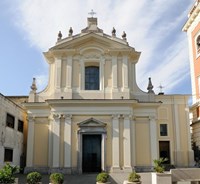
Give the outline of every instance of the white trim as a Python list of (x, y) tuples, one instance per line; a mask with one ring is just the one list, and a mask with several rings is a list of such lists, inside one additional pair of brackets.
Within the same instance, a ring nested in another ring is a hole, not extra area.
[(72, 116), (70, 115), (64, 115), (65, 120), (64, 127), (64, 167), (66, 168), (70, 168), (71, 166), (71, 143), (72, 145), (71, 138), (71, 122)]
[(54, 118), (53, 125), (53, 130), (52, 128), (53, 132), (53, 158), (52, 167), (56, 168), (59, 167), (60, 159), (60, 115), (56, 114), (54, 114), (53, 117)]
[(26, 166), (28, 167), (32, 167), (33, 165), (33, 160), (34, 144), (34, 128), (35, 118), (30, 116), (28, 118), (28, 133), (27, 148), (27, 157)]
[(106, 135), (105, 124), (99, 121), (92, 118), (88, 119), (83, 122), (78, 123), (79, 128), (78, 133), (78, 159), (77, 157), (78, 162), (77, 167), (78, 165), (78, 171), (81, 175), (82, 171), (82, 145), (83, 135), (89, 135), (87, 134), (94, 135), (101, 135), (101, 169), (104, 171), (106, 171)]
[(118, 169), (120, 168), (119, 163), (119, 158), (120, 160), (119, 153), (120, 153), (119, 146), (119, 117), (121, 116), (117, 115), (113, 115), (112, 118), (112, 166), (113, 170)]
[(157, 125), (155, 119), (155, 117), (149, 117), (150, 129), (150, 137), (151, 153), (151, 158), (152, 164), (153, 166), (153, 161), (154, 159), (158, 159), (158, 146), (157, 131)]

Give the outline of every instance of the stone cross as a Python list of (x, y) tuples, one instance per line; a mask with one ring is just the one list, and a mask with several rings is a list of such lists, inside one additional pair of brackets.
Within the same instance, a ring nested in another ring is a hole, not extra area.
[(162, 86), (161, 84), (157, 87), (160, 88), (160, 93), (164, 92), (163, 91), (164, 86)]
[(90, 14), (93, 19), (93, 16), (97, 13), (93, 11), (93, 10), (92, 8), (91, 12), (87, 13)]

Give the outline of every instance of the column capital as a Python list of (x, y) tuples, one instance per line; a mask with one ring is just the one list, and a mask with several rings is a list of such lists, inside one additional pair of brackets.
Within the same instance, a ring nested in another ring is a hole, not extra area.
[(113, 114), (112, 117), (112, 119), (119, 119), (120, 117), (120, 115), (118, 114)]
[(150, 116), (148, 117), (150, 121), (154, 120), (155, 122), (156, 118), (155, 116)]
[(30, 122), (31, 121), (35, 121), (35, 116), (31, 115), (29, 115), (25, 118)]
[(127, 119), (132, 120), (133, 119), (133, 115), (129, 114), (124, 114), (121, 116), (123, 119)]
[(136, 116), (132, 115), (132, 120), (135, 121), (136, 121)]
[(62, 116), (62, 115), (57, 113), (53, 113), (52, 116), (53, 119), (56, 120), (60, 119)]
[(72, 119), (72, 115), (70, 114), (63, 114), (62, 117), (67, 120), (71, 120)]

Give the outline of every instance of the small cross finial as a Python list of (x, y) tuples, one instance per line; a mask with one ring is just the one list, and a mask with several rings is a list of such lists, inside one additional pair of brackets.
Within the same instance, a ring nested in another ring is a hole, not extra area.
[(160, 84), (158, 87), (160, 89), (160, 93), (163, 93), (163, 88), (165, 87)]
[(93, 16), (97, 13), (93, 11), (93, 10), (92, 8), (91, 12), (87, 13), (91, 15), (91, 18), (93, 18)]

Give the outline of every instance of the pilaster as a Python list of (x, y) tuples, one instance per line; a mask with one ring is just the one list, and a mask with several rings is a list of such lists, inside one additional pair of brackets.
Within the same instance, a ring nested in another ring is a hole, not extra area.
[(150, 142), (151, 148), (150, 146), (151, 150), (151, 157), (152, 165), (154, 164), (153, 161), (153, 160), (158, 159), (158, 146), (157, 131), (157, 127), (155, 117), (149, 117), (150, 127)]
[(112, 171), (115, 172), (120, 171), (119, 160), (120, 159), (119, 156), (119, 151), (120, 153), (119, 146), (119, 117), (121, 116), (117, 115), (113, 115), (112, 118)]
[(123, 87), (124, 89), (128, 89), (128, 57), (127, 56), (123, 56)]
[(128, 172), (131, 172), (132, 171), (131, 162), (131, 142), (130, 137), (131, 139), (130, 132), (130, 120), (131, 116), (129, 115), (123, 115), (124, 121), (123, 139), (123, 147), (124, 155), (123, 153), (124, 159), (124, 170)]
[(132, 143), (131, 141), (132, 145), (131, 143), (132, 147), (132, 162), (131, 162), (133, 167), (134, 166), (136, 165), (136, 121), (135, 117), (132, 117), (131, 122), (132, 122), (131, 125), (132, 125), (131, 130), (132, 130), (131, 133), (131, 137)]
[(117, 80), (118, 82), (117, 73), (117, 55), (113, 55), (112, 58), (112, 86), (113, 90), (119, 89), (118, 88), (118, 84)]
[(67, 75), (66, 79), (67, 78), (66, 84), (66, 88), (69, 89), (73, 88), (72, 87), (72, 56), (68, 56), (67, 59), (67, 66), (66, 67)]
[(58, 114), (53, 114), (53, 120), (54, 118), (52, 130), (53, 136), (53, 158), (52, 167), (57, 168), (55, 167), (59, 167), (59, 163), (60, 151), (60, 115)]
[(79, 82), (80, 80), (80, 84), (79, 87), (80, 85), (80, 90), (84, 90), (85, 88), (84, 83), (85, 85), (85, 68), (83, 59), (81, 57), (80, 62), (80, 77)]
[(27, 148), (27, 155), (26, 166), (29, 167), (33, 167), (33, 161), (34, 145), (34, 131), (35, 117), (31, 116), (29, 116), (27, 117), (28, 123), (28, 133)]
[(61, 57), (56, 57), (55, 60), (56, 71), (54, 72), (56, 73), (55, 76), (56, 77), (55, 84), (56, 89), (59, 90), (61, 87), (61, 71), (62, 73), (61, 68)]
[(52, 166), (53, 154), (53, 125), (54, 119), (52, 115), (51, 114), (48, 118), (49, 124), (49, 129), (48, 136), (49, 140), (48, 153), (48, 166), (50, 167)]
[(66, 114), (68, 115), (64, 115), (65, 120), (64, 131), (64, 167), (66, 168), (70, 168), (71, 170), (71, 125), (72, 115)]
[(100, 67), (100, 90), (104, 90), (104, 73), (105, 59), (103, 58), (101, 58)]

